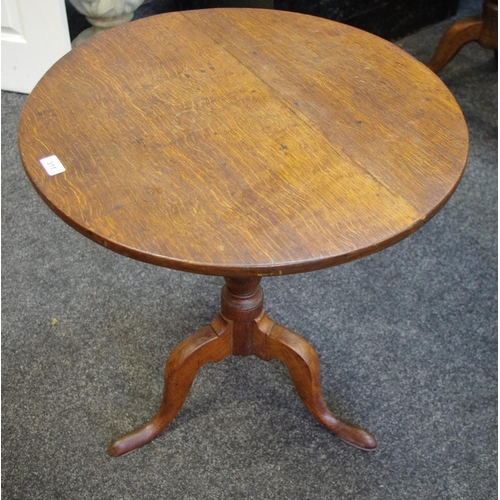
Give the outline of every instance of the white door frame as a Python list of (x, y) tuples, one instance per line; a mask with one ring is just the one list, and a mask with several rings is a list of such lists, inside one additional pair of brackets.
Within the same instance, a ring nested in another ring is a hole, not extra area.
[(66, 10), (64, 0), (1, 0), (1, 89), (24, 93), (29, 93), (47, 70), (61, 57), (71, 49), (71, 45)]

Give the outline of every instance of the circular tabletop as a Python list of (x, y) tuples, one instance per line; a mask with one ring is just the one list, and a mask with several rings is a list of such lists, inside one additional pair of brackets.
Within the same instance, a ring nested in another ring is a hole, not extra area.
[[(72, 50), (49, 70), (32, 92), (22, 112), (19, 129), (20, 152), (27, 175), (45, 202), (65, 221), (91, 239), (121, 254), (154, 264), (192, 272), (228, 276), (277, 275), (323, 268), (358, 258), (387, 247), (414, 232), (446, 203), (460, 180), (467, 159), (468, 137), (463, 115), (453, 96), (435, 74), (395, 45), (360, 30), (325, 19), (282, 11), (258, 9), (208, 9), (157, 15), (110, 30)], [(65, 170), (50, 176), (40, 160), (55, 155)]]

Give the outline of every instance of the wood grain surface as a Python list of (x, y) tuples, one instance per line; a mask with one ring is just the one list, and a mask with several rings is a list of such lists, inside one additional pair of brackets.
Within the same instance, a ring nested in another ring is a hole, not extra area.
[[(133, 22), (100, 35), (67, 54), (43, 78), (27, 100), (19, 125), (19, 146), (26, 173), (41, 196), (58, 215), (89, 238), (117, 252), (150, 263), (193, 272), (237, 277), (285, 274), (322, 268), (355, 259), (389, 246), (415, 231), (444, 205), (460, 180), (466, 162), (468, 139), (466, 126), (457, 102), (436, 75), (399, 48), (375, 36), (329, 20), (287, 12), (259, 9), (207, 9), (159, 15)], [(40, 165), (39, 159), (56, 154), (67, 170), (50, 178)]]

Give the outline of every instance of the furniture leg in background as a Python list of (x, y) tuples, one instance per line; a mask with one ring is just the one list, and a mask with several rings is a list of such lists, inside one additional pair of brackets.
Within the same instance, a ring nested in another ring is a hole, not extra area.
[(495, 50), (495, 55), (497, 55), (498, 45), (498, 0), (484, 0), (482, 14), (464, 19), (453, 24), (444, 34), (440, 40), (434, 54), (427, 65), (431, 70), (437, 73), (455, 56), (464, 45), (475, 40), (483, 47), (487, 49)]

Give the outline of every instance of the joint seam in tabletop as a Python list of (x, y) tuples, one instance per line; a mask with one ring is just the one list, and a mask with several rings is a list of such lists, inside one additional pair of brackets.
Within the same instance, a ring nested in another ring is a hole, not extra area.
[[(190, 11), (181, 13), (183, 17), (234, 59), (270, 90), (272, 95), (277, 97), (280, 103), (314, 133), (322, 137), (330, 147), (333, 152), (343, 159), (349, 161), (351, 165), (361, 171), (368, 177), (385, 190), (394, 198), (412, 207), (417, 214), (415, 221), (425, 221), (430, 219), (446, 204), (458, 185), (463, 174), (463, 168), (454, 185), (444, 198), (444, 202), (439, 203), (429, 214), (421, 211), (409, 200), (402, 197), (394, 187), (390, 187), (386, 182), (360, 162), (347, 155), (338, 148), (334, 148), (322, 129), (312, 122), (309, 116), (293, 105), (289, 97), (283, 94), (278, 87), (264, 79), (238, 56), (238, 49), (230, 39), (221, 41), (205, 30), (203, 26), (190, 17)], [(379, 39), (394, 50), (410, 58), (423, 69), (429, 72), (430, 76), (441, 84), (441, 80), (423, 64), (401, 48), (385, 40)], [(253, 9), (249, 8), (244, 11), (250, 16), (263, 9)], [(461, 110), (454, 96), (449, 94), (457, 110)], [(230, 20), (237, 23), (245, 30), (244, 26), (235, 19)], [(467, 155), (463, 164), (464, 168), (467, 161)], [(238, 10), (236, 9), (219, 9), (223, 10)], [(366, 34), (363, 30), (358, 31)], [(463, 113), (462, 118), (465, 124)]]
[[(349, 203), (353, 203), (353, 200), (360, 199), (360, 205), (366, 209), (370, 208), (368, 201), (363, 202), (363, 198), (355, 194), (362, 192), (365, 187), (370, 190), (367, 193), (367, 200), (371, 200), (371, 202), (376, 202), (379, 197), (384, 200), (383, 211), (380, 211), (381, 219), (381, 223), (374, 226), (374, 232), (370, 233), (370, 237), (363, 237), (360, 245), (358, 241), (342, 243), (344, 235), (349, 233), (351, 222), (359, 220), (359, 214), (357, 208), (352, 218), (341, 219), (344, 223), (339, 225), (340, 229), (338, 233), (331, 231), (336, 230), (337, 226), (332, 225), (327, 227), (330, 233), (326, 234), (327, 239), (329, 234), (335, 234), (335, 244), (332, 239), (328, 239), (328, 243), (329, 247), (324, 252), (320, 247), (314, 249), (316, 253), (310, 252), (301, 252), (300, 261), (290, 258), (290, 254), (283, 252), (277, 261), (274, 257), (276, 256), (267, 253), (272, 250), (271, 245), (265, 245), (261, 252), (265, 252), (268, 258), (263, 258), (259, 257), (260, 261), (256, 259), (250, 262), (246, 260), (243, 268), (242, 261), (243, 257), (239, 256), (229, 262), (223, 259), (222, 255), (216, 255), (212, 252), (213, 255), (209, 255), (210, 259), (206, 260), (197, 260), (196, 254), (190, 255), (185, 259), (181, 257), (179, 260), (179, 254), (171, 254), (161, 253), (161, 249), (154, 246), (144, 247), (141, 246), (127, 245), (125, 241), (115, 238), (115, 233), (111, 231), (104, 233), (100, 237), (99, 226), (94, 225), (95, 219), (99, 222), (92, 211), (87, 219), (82, 222), (82, 217), (75, 220), (71, 218), (71, 212), (66, 216), (63, 209), (59, 207), (57, 200), (54, 196), (48, 196), (54, 193), (49, 192), (46, 200), (51, 208), (63, 218), (66, 222), (71, 221), (71, 225), (90, 238), (106, 247), (133, 258), (177, 269), (195, 272), (202, 272), (205, 274), (212, 274), (249, 275), (257, 273), (262, 275), (285, 274), (323, 268), (331, 265), (338, 264), (359, 258), (384, 248), (404, 238), (416, 230), (442, 207), (450, 197), (459, 181), (459, 175), (463, 170), (459, 172), (457, 166), (461, 162), (463, 157), (462, 152), (463, 146), (452, 148), (444, 148), (443, 154), (445, 154), (446, 166), (442, 173), (438, 168), (439, 175), (438, 182), (441, 176), (443, 181), (442, 187), (435, 193), (427, 199), (426, 204), (422, 204), (418, 210), (414, 203), (402, 196), (395, 195), (395, 192), (399, 193), (397, 186), (391, 184), (394, 189), (390, 189), (383, 181), (385, 179), (380, 179), (370, 170), (371, 164), (371, 157), (367, 156), (365, 151), (363, 150), (361, 155), (354, 155), (354, 158), (349, 156), (349, 148), (344, 151), (343, 146), (350, 139), (359, 137), (354, 135), (339, 136), (345, 140), (332, 141), (332, 134), (328, 135), (330, 131), (324, 125), (329, 126), (329, 121), (327, 120), (318, 124), (315, 121), (316, 118), (322, 119), (322, 116), (316, 116), (314, 113), (316, 108), (306, 109), (304, 115), (304, 108), (298, 109), (292, 105), (293, 93), (296, 89), (299, 92), (304, 89), (299, 80), (292, 79), (291, 87), (285, 88), (286, 92), (282, 92), (279, 84), (287, 75), (292, 76), (289, 70), (285, 71), (285, 68), (281, 68), (280, 63), (284, 54), (289, 53), (278, 50), (278, 57), (273, 57), (272, 51), (274, 46), (273, 42), (277, 40), (277, 36), (281, 36), (281, 32), (279, 28), (279, 23), (274, 21), (279, 21), (279, 17), (273, 17), (271, 24), (272, 28), (268, 39), (264, 37), (267, 44), (262, 45), (262, 52), (259, 49), (260, 34), (267, 32), (266, 23), (257, 23), (255, 19), (267, 20), (267, 17), (258, 17), (256, 12), (251, 9), (246, 9), (245, 20), (248, 20), (248, 26), (242, 17), (241, 8), (239, 14), (234, 14), (235, 9), (230, 10), (225, 9), (222, 18), (212, 29), (212, 24), (207, 23), (200, 27), (203, 16), (200, 14), (177, 14), (177, 20), (182, 20), (182, 24), (174, 23), (174, 27), (182, 27), (187, 33), (197, 31), (199, 35), (194, 46), (196, 50), (195, 55), (199, 63), (204, 64), (206, 60), (199, 59), (206, 57), (203, 47), (207, 44), (212, 45), (215, 50), (210, 52), (211, 56), (215, 56), (222, 60), (229, 60), (229, 69), (231, 70), (228, 74), (238, 78), (245, 77), (251, 77), (247, 82), (246, 79), (243, 86), (237, 88), (243, 93), (243, 97), (246, 97), (246, 90), (249, 94), (251, 88), (259, 88), (248, 85), (256, 85), (260, 87), (262, 93), (261, 95), (262, 99), (254, 100), (250, 99), (246, 101), (242, 99), (242, 103), (252, 107), (252, 103), (256, 103), (261, 112), (252, 114), (253, 118), (262, 118), (262, 114), (267, 112), (268, 108), (260, 106), (263, 102), (268, 103), (273, 105), (268, 109), (275, 110), (275, 115), (271, 113), (271, 116), (286, 118), (281, 122), (277, 122), (277, 133), (270, 136), (271, 146), (278, 146), (286, 143), (278, 141), (288, 138), (288, 140), (293, 140), (297, 137), (298, 148), (303, 155), (290, 156), (290, 165), (292, 166), (304, 164), (308, 166), (310, 160), (312, 165), (317, 165), (318, 169), (304, 169), (303, 173), (314, 175), (317, 180), (317, 173), (321, 174), (319, 178), (322, 186), (327, 186), (326, 190), (313, 192), (313, 194), (320, 194), (319, 200), (322, 200), (322, 192), (334, 193), (325, 199), (333, 204), (329, 203), (328, 208), (333, 206), (338, 208), (337, 214), (344, 215), (344, 208), (350, 206)], [(298, 196), (302, 201), (304, 208), (304, 212), (299, 211), (298, 218), (310, 217), (313, 222), (316, 220), (313, 213), (309, 214), (308, 209), (309, 207), (307, 198), (302, 199), (302, 195), (306, 190), (303, 188), (311, 178), (306, 175), (302, 183), (298, 184), (292, 181), (290, 189), (286, 191), (287, 196), (282, 197), (281, 203), (287, 204), (291, 196)], [(267, 183), (268, 178), (263, 175), (263, 179), (256, 179), (254, 175), (246, 175), (243, 176), (244, 181), (243, 188), (249, 187), (254, 185), (256, 180), (261, 182), (266, 182), (268, 187), (262, 191), (257, 189), (252, 192), (253, 197), (257, 197), (261, 198), (264, 192), (269, 193), (271, 184)], [(432, 177), (432, 166), (435, 163), (425, 162), (420, 169), (418, 151), (413, 151), (415, 144), (413, 149), (409, 148), (414, 157), (407, 156), (410, 161), (409, 167), (415, 167), (420, 172), (426, 173), (429, 170)], [(333, 199), (335, 192), (328, 188), (329, 184), (325, 184), (325, 181), (332, 181), (336, 184), (343, 185), (344, 180), (348, 180), (348, 185), (351, 186), (350, 190), (347, 195), (343, 197), (341, 190), (340, 197)], [(452, 102), (445, 95), (440, 92), (438, 94), (440, 100), (437, 102), (444, 106), (451, 105), (450, 111), (447, 115), (440, 118), (440, 122), (447, 118), (457, 120), (458, 117)], [(281, 156), (273, 156), (276, 165), (278, 165), (277, 160), (281, 162), (278, 164), (284, 168), (280, 170), (276, 169), (272, 171), (274, 178), (280, 181), (287, 182), (288, 178), (288, 174), (282, 174), (282, 170), (285, 171), (289, 164), (281, 161)], [(322, 74), (325, 69), (325, 74), (329, 75), (328, 69), (330, 65), (330, 61), (329, 56), (330, 52), (330, 48), (325, 52), (318, 51), (322, 58), (323, 63), (319, 65), (320, 72), (317, 74)], [(321, 98), (326, 99), (328, 104), (329, 93), (334, 88), (328, 80), (320, 94), (310, 94), (317, 98)], [(234, 33), (239, 36), (234, 39), (229, 33), (224, 39), (224, 30), (227, 25), (227, 21), (231, 21), (234, 16), (234, 24), (235, 22)], [(168, 22), (159, 19), (153, 26), (157, 27), (156, 35), (160, 35), (166, 30), (168, 30)], [(304, 60), (308, 61), (309, 49), (307, 46), (305, 50), (300, 52), (300, 56), (297, 62), (302, 68)], [(248, 52), (250, 59), (245, 59), (245, 53), (239, 50), (248, 40), (253, 41), (256, 45), (249, 45)], [(242, 150), (235, 149), (234, 154), (234, 161), (239, 162), (242, 160), (245, 165), (246, 157), (242, 156)], [(36, 154), (30, 159), (26, 154), (23, 158), (24, 163), (31, 163), (29, 170), (36, 168), (32, 166), (36, 161)], [(285, 24), (285, 35), (289, 34), (291, 28), (297, 24), (293, 20)], [(266, 69), (264, 73), (258, 71), (256, 65), (261, 63), (270, 65), (270, 70)], [(381, 157), (382, 161), (392, 170), (397, 170), (398, 166), (388, 162), (385, 158)], [(362, 227), (358, 224), (359, 227), (354, 226), (354, 233), (364, 234), (366, 226)], [(175, 78), (179, 76), (188, 76), (181, 70), (181, 74), (174, 71), (169, 74), (169, 78)], [(232, 242), (224, 240), (226, 244), (217, 246), (221, 247), (218, 252), (224, 252), (230, 248), (225, 249), (224, 246), (229, 247)], [(155, 55), (157, 59), (156, 63), (162, 64), (164, 52), (159, 52)], [(454, 135), (459, 137), (462, 130), (461, 124), (457, 122), (457, 128), (454, 129)], [(247, 210), (251, 210), (252, 206), (252, 198), (250, 198), (243, 203)], [(351, 106), (354, 111), (357, 105), (357, 99), (349, 100), (346, 104)], [(206, 16), (208, 21), (214, 20), (218, 18), (213, 11)], [(257, 155), (257, 161), (265, 165), (267, 160), (267, 157)], [(253, 225), (249, 225), (247, 229), (258, 228), (255, 223), (259, 222), (258, 217), (251, 221)], [(241, 134), (247, 130), (241, 126), (238, 130), (243, 141), (246, 141), (246, 136)], [(365, 223), (368, 224), (368, 231), (370, 231), (370, 223), (374, 216), (367, 215)], [(390, 227), (391, 231), (387, 230), (388, 223), (394, 220), (398, 223), (394, 228)], [(310, 92), (306, 92), (301, 95), (302, 102), (306, 103)], [(329, 216), (330, 212), (323, 213), (326, 224), (330, 220)], [(128, 103), (128, 108), (139, 109), (132, 101)], [(38, 113), (33, 114), (34, 126), (38, 123)], [(346, 120), (341, 120), (338, 124), (356, 125)], [(386, 213), (398, 213), (397, 217), (387, 216), (387, 219), (384, 218)], [(203, 184), (204, 177), (200, 177), (199, 181), (195, 179), (191, 181), (192, 183), (199, 182)], [(68, 189), (71, 189), (71, 178), (68, 178), (68, 185), (62, 185)], [(427, 182), (422, 182), (419, 187), (420, 191), (427, 186)], [(289, 54), (293, 56), (294, 39), (292, 36), (291, 43), (292, 50)], [(225, 200), (221, 194), (218, 198), (221, 204), (225, 204)], [(283, 134), (279, 124), (282, 123), (281, 127), (289, 127), (282, 130), (290, 131), (286, 134)], [(301, 36), (307, 41), (310, 33), (306, 29), (306, 35)], [(260, 53), (254, 52), (257, 57), (254, 59), (250, 52), (254, 49)], [(187, 146), (197, 148), (197, 143), (188, 143)], [(315, 81), (309, 79), (304, 81), (304, 86), (311, 82)], [(275, 72), (273, 63), (277, 63), (278, 73)], [(139, 34), (141, 30), (131, 30), (131, 33)], [(230, 203), (227, 205), (229, 210), (234, 206), (240, 207)], [(54, 185), (57, 186), (60, 180), (62, 181), (64, 177), (56, 180)], [(387, 129), (378, 127), (375, 131), (379, 130), (383, 132)], [(184, 80), (180, 80), (180, 85), (185, 88)], [(240, 106), (239, 111), (244, 113), (246, 109)], [(316, 135), (319, 141), (310, 142)], [(224, 78), (225, 73), (220, 72), (219, 78)], [(345, 84), (349, 85), (349, 78), (343, 80)], [(267, 132), (267, 128), (261, 128), (260, 132)], [(43, 186), (40, 186), (40, 192), (45, 193)], [(344, 100), (338, 99), (338, 102), (341, 106)], [(297, 128), (290, 128), (291, 124), (296, 124)], [(316, 205), (320, 210), (324, 207), (320, 204)], [(174, 68), (181, 69), (181, 65), (177, 64)], [(400, 116), (398, 115), (396, 123), (400, 123)], [(336, 119), (337, 115), (333, 113), (332, 120)], [(294, 243), (294, 238), (288, 238), (290, 242)], [(238, 119), (234, 125), (239, 128)], [(246, 234), (252, 237), (252, 233), (248, 232), (243, 233)], [(66, 68), (66, 66), (59, 66), (60, 70)], [(318, 229), (314, 227), (310, 232), (313, 237), (312, 231)], [(148, 42), (148, 38), (144, 38), (144, 43)], [(451, 180), (448, 184), (443, 184), (447, 180)], [(412, 200), (418, 200), (418, 197), (412, 197)], [(280, 219), (278, 218), (277, 223), (279, 228)], [(361, 135), (361, 139), (367, 135), (365, 131), (365, 135)], [(312, 146), (303, 148), (305, 144)], [(341, 246), (337, 246), (337, 238)], [(338, 23), (332, 23), (334, 28)], [(304, 71), (307, 73), (307, 63)], [(392, 90), (386, 95), (392, 95)], [(346, 97), (343, 93), (339, 97)], [(355, 128), (349, 130), (354, 133)], [(258, 144), (250, 143), (254, 146), (258, 146)], [(246, 153), (253, 153), (249, 149)], [(379, 174), (379, 170), (376, 170), (375, 174)], [(260, 55), (262, 53), (263, 57), (262, 62)], [(419, 138), (419, 141), (428, 137)], [(366, 156), (366, 165), (363, 161)], [(268, 232), (263, 232), (264, 237)], [(287, 15), (285, 19), (291, 19)], [(308, 25), (314, 27), (314, 23)], [(318, 84), (323, 83), (319, 79)], [(139, 117), (144, 113), (138, 113)], [(328, 113), (324, 117), (329, 118)], [(266, 223), (265, 227), (267, 228), (269, 224)], [(313, 45), (315, 51), (317, 46)], [(243, 63), (242, 60), (247, 62), (248, 64)], [(138, 205), (140, 209), (143, 204)], [(318, 223), (322, 222), (320, 217)], [(272, 16), (277, 16), (277, 14), (272, 14)], [(399, 56), (395, 60), (399, 61)], [(396, 92), (397, 96), (401, 92)], [(379, 114), (374, 114), (380, 118)], [(37, 147), (33, 150), (41, 149)], [(275, 129), (270, 128), (271, 132)], [(427, 143), (423, 142), (424, 147)], [(375, 162), (374, 167), (378, 166)], [(34, 151), (35, 154), (40, 151)], [(328, 169), (331, 169), (331, 175)], [(433, 176), (430, 182), (432, 184)], [(234, 73), (230, 72), (235, 69)], [(233, 82), (234, 78), (229, 81)], [(227, 102), (232, 103), (229, 99)], [(421, 77), (425, 77), (424, 73)], [(395, 144), (394, 140), (391, 144)], [(334, 107), (333, 111), (337, 110)], [(316, 155), (316, 152), (321, 153)], [(419, 182), (420, 177), (416, 182)], [(368, 215), (371, 212), (367, 211)], [(175, 35), (175, 28), (173, 32)], [(241, 233), (234, 233), (239, 235)], [(347, 118), (351, 118), (349, 115)], [(25, 132), (29, 132), (27, 129)], [(245, 172), (239, 172), (240, 174)]]
[[(182, 13), (183, 17), (201, 31), (215, 43), (241, 64), (244, 67), (257, 78), (267, 87), (272, 91), (273, 95), (279, 93), (279, 89), (273, 86), (267, 81), (253, 71), (251, 67), (246, 64), (235, 53), (231, 51), (227, 44), (223, 44), (209, 34), (196, 22)], [(293, 113), (304, 124), (316, 134), (320, 135), (329, 142), (322, 132), (316, 125), (311, 122), (310, 118), (299, 110), (293, 107), (286, 97), (280, 96), (284, 98), (280, 102), (284, 105), (286, 104), (287, 109)], [(371, 178), (395, 197), (401, 200), (401, 197), (388, 187), (380, 180), (358, 162), (356, 162), (356, 167), (362, 170)], [(335, 152), (340, 155), (342, 154), (336, 150)], [(250, 11), (253, 9), (245, 9)], [(352, 163), (352, 158), (349, 159)], [(414, 209), (416, 208), (412, 205)]]

